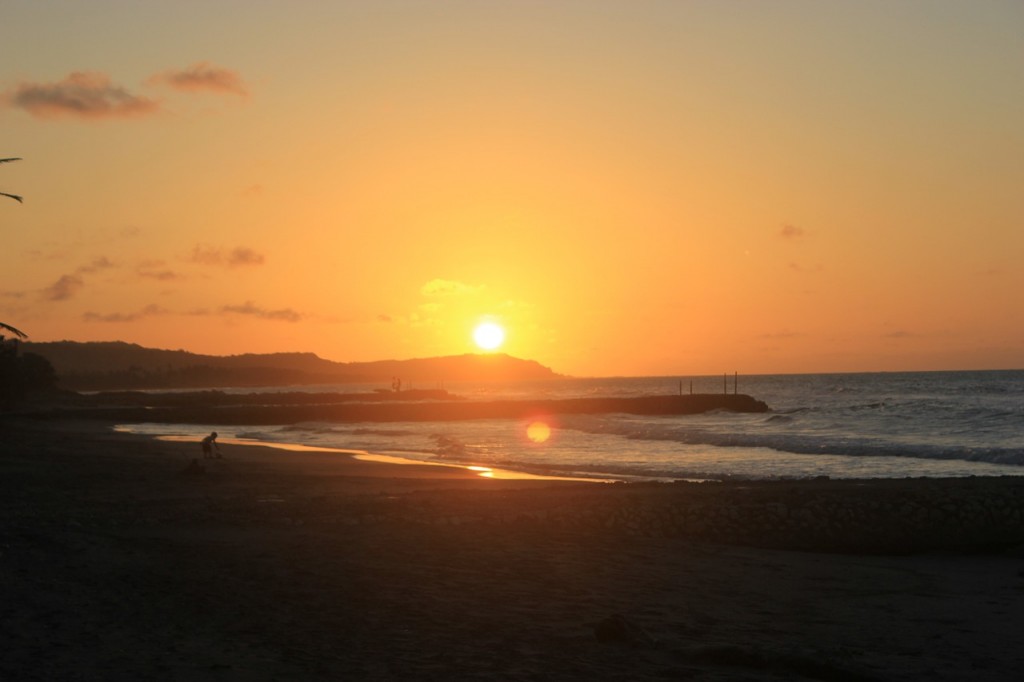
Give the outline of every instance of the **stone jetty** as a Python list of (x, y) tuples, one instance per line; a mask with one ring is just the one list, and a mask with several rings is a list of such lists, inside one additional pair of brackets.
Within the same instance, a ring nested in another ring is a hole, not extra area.
[(67, 419), (100, 419), (125, 423), (155, 422), (236, 425), (284, 424), (314, 421), (345, 422), (446, 421), (480, 419), (520, 419), (541, 418), (548, 415), (616, 413), (644, 415), (678, 415), (695, 414), (719, 410), (737, 412), (767, 412), (769, 408), (765, 403), (745, 394), (695, 394), (536, 400), (509, 400), (481, 401), (464, 399), (412, 401), (350, 401), (339, 403), (311, 404), (237, 405), (232, 404), (160, 406), (112, 405), (69, 407), (40, 412), (37, 416)]

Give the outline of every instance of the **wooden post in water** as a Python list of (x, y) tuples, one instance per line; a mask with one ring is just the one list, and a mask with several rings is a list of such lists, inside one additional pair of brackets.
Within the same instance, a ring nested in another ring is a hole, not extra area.
[(727, 386), (727, 373), (723, 373), (723, 394), (727, 394), (728, 393)]
[(739, 393), (738, 392), (738, 371), (734, 371), (734, 395)]

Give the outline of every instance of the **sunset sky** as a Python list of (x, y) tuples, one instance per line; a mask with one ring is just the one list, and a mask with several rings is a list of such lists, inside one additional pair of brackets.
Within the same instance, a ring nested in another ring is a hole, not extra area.
[(1024, 3), (1017, 0), (861, 2), (535, 1), (356, 2), (16, 0), (0, 2), (0, 156), (24, 159), (0, 165), (0, 191), (24, 195), (24, 204), (0, 196), (0, 318), (35, 340), (116, 340), (203, 353), (310, 351), (339, 362), (473, 353), (473, 330), (483, 319), (499, 323), (507, 334), (500, 350), (574, 376), (1009, 368), (1024, 368)]

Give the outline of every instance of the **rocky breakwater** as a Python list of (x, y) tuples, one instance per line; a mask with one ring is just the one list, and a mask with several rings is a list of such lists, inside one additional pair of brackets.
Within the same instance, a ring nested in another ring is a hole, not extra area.
[(159, 406), (100, 406), (54, 409), (38, 415), (56, 418), (92, 418), (122, 422), (194, 423), (236, 425), (283, 424), (316, 421), (341, 422), (442, 421), (481, 419), (523, 419), (540, 417), (544, 415), (614, 413), (653, 415), (684, 415), (720, 410), (739, 412), (768, 412), (766, 403), (744, 394), (696, 394), (692, 395), (674, 395), (536, 400), (513, 400), (481, 401), (458, 399), (447, 400), (379, 401), (351, 401), (333, 404), (280, 404), (266, 405), (238, 404)]

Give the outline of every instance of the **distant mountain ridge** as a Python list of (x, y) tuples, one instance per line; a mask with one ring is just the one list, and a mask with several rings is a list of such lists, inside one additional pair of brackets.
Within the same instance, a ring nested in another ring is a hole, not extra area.
[(124, 342), (25, 342), (22, 350), (46, 357), (56, 370), (61, 387), (73, 390), (102, 390), (160, 388), (209, 388), (233, 386), (241, 387), (341, 383), (381, 383), (390, 388), (393, 377), (399, 378), (405, 387), (421, 384), (437, 385), (447, 382), (482, 382), (555, 379), (561, 376), (535, 361), (515, 358), (506, 354), (464, 355), (414, 359), (343, 363), (323, 359), (313, 353), (299, 352), (221, 356), (197, 354), (182, 350), (155, 349)]

